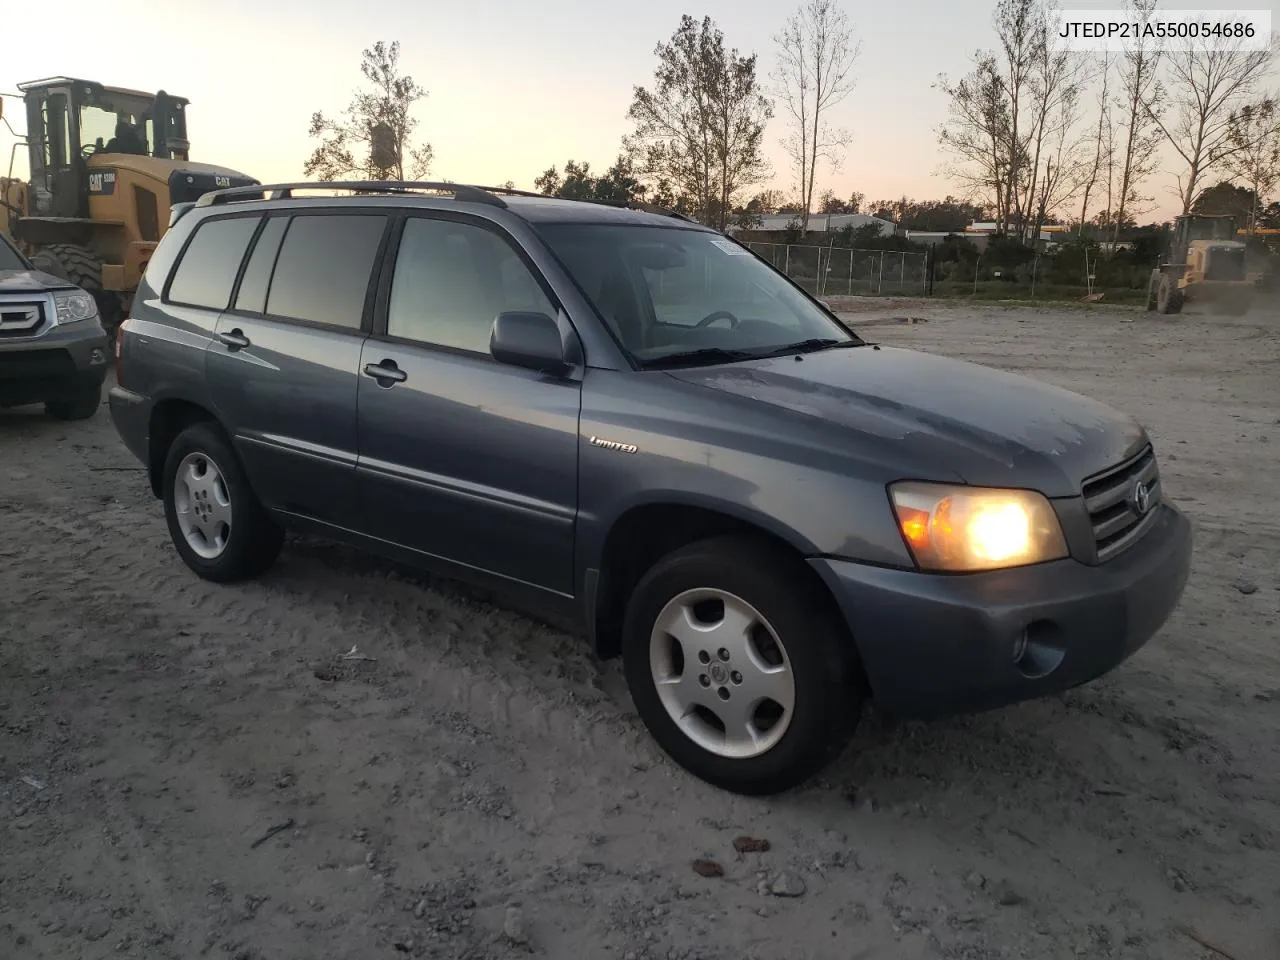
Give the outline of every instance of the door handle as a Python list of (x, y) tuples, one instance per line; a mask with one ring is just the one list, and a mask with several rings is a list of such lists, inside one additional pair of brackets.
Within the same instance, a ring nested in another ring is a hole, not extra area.
[(378, 381), (381, 386), (389, 387), (395, 383), (405, 382), (407, 375), (404, 371), (397, 367), (393, 360), (386, 359), (377, 364), (366, 364), (362, 372)]
[(239, 328), (228, 331), (220, 332), (217, 336), (220, 341), (232, 350), (242, 349), (251, 345), (251, 341), (243, 333)]

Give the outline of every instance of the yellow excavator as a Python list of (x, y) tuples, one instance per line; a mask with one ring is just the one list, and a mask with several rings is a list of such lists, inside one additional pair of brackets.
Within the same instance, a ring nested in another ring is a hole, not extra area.
[[(169, 224), (172, 205), (193, 200), (212, 190), (258, 184), (257, 180), (229, 168), (190, 161), (186, 122), (188, 100), (161, 92), (151, 94), (63, 76), (19, 84), (26, 120), (26, 136), (18, 135), (10, 155), (8, 177), (0, 177), (0, 232), (10, 236), (39, 269), (71, 281), (95, 296), (105, 328), (111, 333), (125, 315), (154, 249)], [(30, 180), (15, 179), (12, 172), (17, 151), (26, 146)], [(0, 97), (0, 120), (4, 117), (5, 98)]]

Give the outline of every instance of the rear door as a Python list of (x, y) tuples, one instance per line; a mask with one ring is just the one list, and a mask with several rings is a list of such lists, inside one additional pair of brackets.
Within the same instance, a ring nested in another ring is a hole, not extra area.
[(505, 311), (534, 311), (556, 316), (559, 308), (536, 269), (505, 230), (479, 218), (426, 214), (407, 217), (396, 247), (385, 312), (378, 322), (379, 332), (365, 342), (359, 379), (360, 483), (371, 532), (380, 539), (564, 595), (573, 592), (573, 550), (576, 509), (580, 382), (497, 363), (489, 353), (489, 337), (496, 314)]
[(271, 507), (352, 530), (360, 525), (355, 476), (357, 444), (357, 382), (362, 345), (371, 320), (375, 273), (389, 218), (385, 213), (346, 209), (271, 214), (259, 226), (252, 251), (244, 264), (231, 307), (220, 318), (207, 358), (207, 374), (215, 404), (235, 443), (258, 494)]

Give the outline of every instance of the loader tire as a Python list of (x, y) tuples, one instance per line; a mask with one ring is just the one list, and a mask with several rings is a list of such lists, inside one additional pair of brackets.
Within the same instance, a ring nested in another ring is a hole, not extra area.
[(98, 306), (101, 323), (109, 336), (114, 336), (116, 330), (123, 319), (123, 304), (117, 292), (104, 290), (102, 286), (102, 261), (92, 250), (77, 244), (63, 243), (52, 243), (41, 248), (32, 259), (39, 267), (42, 261), (56, 263), (60, 270), (46, 270), (75, 284), (93, 296)]

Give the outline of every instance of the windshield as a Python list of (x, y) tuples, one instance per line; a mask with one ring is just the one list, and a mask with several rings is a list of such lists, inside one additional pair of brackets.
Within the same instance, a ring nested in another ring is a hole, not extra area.
[(707, 363), (769, 355), (796, 343), (810, 349), (862, 343), (773, 269), (739, 245), (718, 234), (697, 230), (636, 225), (540, 224), (537, 229), (626, 350), (644, 366), (698, 350)]
[(1235, 227), (1234, 222), (1230, 217), (1197, 219), (1192, 222), (1191, 239), (1210, 240), (1222, 241), (1235, 239)]
[(89, 152), (122, 153), (140, 155), (147, 155), (152, 137), (152, 123), (149, 116), (144, 116), (130, 107), (113, 108), (96, 105), (86, 105), (81, 108), (80, 119), (80, 131), (81, 147)]
[(2, 238), (0, 238), (0, 271), (12, 270), (19, 271), (27, 269), (25, 265), (11, 246)]

